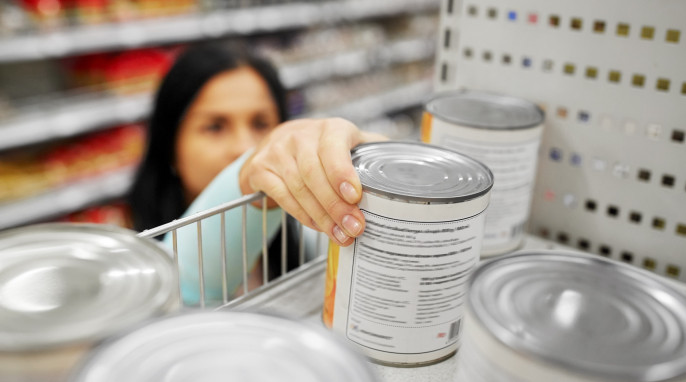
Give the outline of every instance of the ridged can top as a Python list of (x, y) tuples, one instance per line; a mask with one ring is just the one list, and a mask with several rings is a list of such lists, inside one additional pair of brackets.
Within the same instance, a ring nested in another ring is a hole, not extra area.
[(326, 330), (283, 318), (247, 312), (198, 312), (169, 316), (151, 322), (118, 338), (112, 338), (98, 347), (73, 375), (72, 382), (164, 381), (168, 382), (203, 381), (253, 381), (346, 382), (351, 381), (372, 382), (374, 378), (364, 360)]
[(520, 98), (493, 93), (468, 90), (439, 93), (426, 100), (424, 109), (435, 117), (451, 123), (469, 127), (499, 130), (514, 130), (532, 128), (543, 124), (544, 116), (542, 109), (535, 104)]
[(104, 225), (52, 223), (8, 230), (0, 234), (0, 351), (9, 352), (41, 350), (74, 344), (90, 344), (135, 323), (166, 312), (176, 300), (177, 281), (174, 266), (169, 254), (152, 240), (139, 238), (133, 231)]
[(541, 251), (520, 253), (495, 259), (481, 264), (472, 276), (468, 301), (469, 307), (477, 319), (495, 338), (508, 347), (531, 357), (567, 370), (605, 380), (652, 382), (686, 376), (686, 295), (664, 281), (646, 271), (608, 259), (573, 252)]
[(415, 203), (440, 204), (457, 203), (477, 198), (489, 192), (493, 185), (493, 174), (485, 165), (476, 160), (452, 150), (433, 145), (416, 142), (384, 141), (358, 145), (352, 151), (352, 162), (359, 175), (363, 190), (391, 199), (396, 199)]

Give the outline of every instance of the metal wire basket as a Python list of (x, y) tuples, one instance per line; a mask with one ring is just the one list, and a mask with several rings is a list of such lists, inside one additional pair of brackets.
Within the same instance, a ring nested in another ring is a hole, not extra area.
[[(236, 303), (275, 280), (269, 280), (268, 273), (269, 266), (267, 228), (267, 196), (260, 191), (197, 213), (144, 231), (138, 234), (139, 237), (154, 238), (172, 232), (172, 246), (174, 261), (178, 270), (179, 264), (179, 251), (177, 231), (181, 228), (195, 224), (197, 229), (197, 241), (198, 279), (200, 295), (200, 308), (206, 308), (202, 226), (203, 221), (214, 216), (220, 215), (220, 225), (222, 284), (222, 292), (223, 304), (227, 304), (230, 300)], [(230, 298), (227, 286), (226, 219), (226, 212), (236, 208), (241, 208), (242, 215), (241, 226), (242, 248), (242, 274), (243, 278), (242, 295), (234, 299)], [(247, 236), (246, 225), (248, 204), (262, 200), (262, 285), (252, 291), (249, 290), (248, 281), (248, 273)], [(280, 275), (277, 279), (289, 272), (287, 268), (287, 239), (288, 235), (287, 212), (281, 211), (281, 264)], [(300, 268), (306, 261), (304, 239), (304, 228), (302, 224), (297, 222), (298, 244), (298, 265), (294, 270)], [(319, 248), (323, 234), (318, 234), (316, 248)], [(181, 287), (179, 282), (179, 293), (180, 305), (184, 305), (181, 298)]]

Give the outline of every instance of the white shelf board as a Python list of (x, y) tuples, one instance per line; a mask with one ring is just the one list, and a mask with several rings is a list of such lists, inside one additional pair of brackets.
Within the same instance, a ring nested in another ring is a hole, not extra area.
[(152, 101), (152, 96), (148, 94), (121, 97), (94, 95), (92, 99), (84, 99), (55, 106), (33, 107), (30, 112), (0, 124), (0, 150), (72, 136), (110, 126), (138, 121), (148, 116)]
[(423, 80), (399, 86), (391, 90), (368, 96), (333, 108), (325, 111), (319, 111), (307, 114), (305, 117), (310, 118), (318, 118), (330, 116), (342, 117), (350, 120), (355, 123), (361, 123), (384, 114), (422, 104), (426, 97), (430, 95), (433, 89), (432, 79)]
[[(106, 96), (94, 94), (91, 99), (80, 97), (73, 101), (63, 101), (58, 104), (31, 108), (30, 112), (0, 123), (0, 150), (48, 141), (54, 139), (72, 136), (114, 125), (139, 121), (147, 117), (152, 107), (153, 94), (146, 94), (123, 96)], [(279, 69), (279, 73), (286, 87), (291, 89), (303, 86), (311, 82), (327, 80), (334, 77), (358, 75), (385, 65), (406, 63), (432, 58), (435, 52), (435, 43), (427, 39), (414, 37), (392, 42), (382, 47), (356, 50), (345, 52), (331, 56), (285, 65)]]
[(124, 196), (128, 191), (133, 182), (135, 167), (127, 167), (94, 177), (75, 182), (39, 195), (10, 203), (0, 204), (0, 230), (62, 215), (88, 206), (106, 200)]

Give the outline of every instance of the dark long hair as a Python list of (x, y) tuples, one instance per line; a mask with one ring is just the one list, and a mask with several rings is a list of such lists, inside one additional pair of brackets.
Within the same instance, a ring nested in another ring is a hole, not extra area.
[(267, 61), (251, 54), (246, 49), (224, 47), (214, 44), (204, 44), (190, 48), (180, 55), (163, 80), (157, 92), (151, 117), (148, 126), (148, 137), (146, 154), (138, 170), (129, 198), (135, 230), (141, 231), (161, 225), (181, 216), (187, 207), (184, 197), (181, 182), (172, 167), (175, 160), (175, 145), (181, 120), (184, 114), (203, 86), (217, 74), (243, 66), (249, 66), (256, 70), (266, 82), (279, 112), (280, 123), (288, 120), (285, 90), (274, 67)]

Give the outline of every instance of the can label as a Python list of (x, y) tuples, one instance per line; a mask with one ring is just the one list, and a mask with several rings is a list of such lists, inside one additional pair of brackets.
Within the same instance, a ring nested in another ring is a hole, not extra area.
[[(486, 217), (485, 229), (483, 241), (485, 255), (491, 251), (498, 252), (497, 248), (512, 249), (521, 241), (528, 218), (536, 170), (538, 149), (540, 142), (540, 127), (514, 132), (471, 128), (454, 125), (436, 118), (430, 118), (427, 126), (423, 128), (423, 138), (426, 142), (449, 148), (484, 162), (493, 172), (495, 180), (492, 191), (491, 200)], [(495, 138), (498, 134), (505, 139)]]
[[(455, 210), (457, 205), (419, 205), (396, 202), (365, 194), (360, 205), (366, 221), (365, 231), (351, 246), (342, 248), (330, 243), (323, 317), (325, 323), (361, 347), (371, 358), (390, 363), (412, 363), (429, 362), (456, 349), (459, 339), (464, 300), (469, 276), (478, 262), (487, 200), (477, 203), (467, 216)], [(391, 208), (374, 208), (374, 212), (364, 206), (371, 198)], [(425, 217), (412, 216), (412, 211), (425, 210)], [(422, 354), (426, 357), (411, 357)]]

